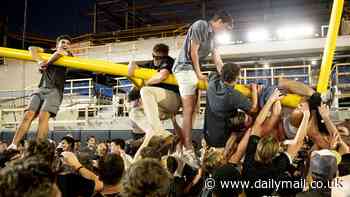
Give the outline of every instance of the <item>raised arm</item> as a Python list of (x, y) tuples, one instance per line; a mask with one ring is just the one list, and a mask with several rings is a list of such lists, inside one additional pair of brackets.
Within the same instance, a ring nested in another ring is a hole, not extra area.
[(280, 116), (282, 108), (281, 103), (280, 101), (277, 101), (273, 104), (271, 116), (264, 122), (262, 136), (263, 136), (270, 131), (275, 128), (276, 124), (279, 122), (280, 118)]
[(330, 135), (334, 135), (334, 134), (338, 133), (338, 129), (337, 128), (333, 122), (330, 117), (330, 112), (329, 107), (325, 104), (321, 104), (320, 108), (319, 106), (318, 109), (320, 114), (326, 126), (327, 130), (328, 130)]
[(94, 190), (97, 191), (101, 191), (103, 188), (103, 182), (99, 180), (99, 177), (89, 170), (82, 165), (79, 161), (74, 153), (70, 152), (63, 152), (62, 155), (65, 163), (70, 166), (74, 168), (76, 171), (78, 173), (83, 177), (89, 180), (91, 180), (95, 182), (95, 186)]
[(331, 136), (330, 143), (330, 149), (335, 150), (341, 155), (342, 155), (346, 154), (350, 152), (349, 146), (343, 141), (339, 133), (335, 133)]
[(306, 138), (307, 133), (308, 123), (310, 118), (310, 114), (309, 107), (307, 103), (302, 103), (298, 106), (300, 107), (302, 112), (303, 112), (303, 118), (296, 134), (295, 138), (291, 141), (290, 140), (288, 144), (287, 152), (291, 158), (292, 159), (296, 156), (301, 147), (302, 147), (305, 136)]
[(139, 68), (139, 67), (134, 61), (130, 61), (128, 65), (128, 75), (126, 76), (131, 77), (133, 77), (135, 70)]
[(254, 135), (261, 136), (261, 132), (263, 123), (268, 115), (272, 106), (274, 103), (282, 98), (280, 91), (277, 89), (275, 89), (264, 106), (261, 110), (256, 119), (252, 128), (252, 135)]
[(252, 104), (251, 108), (249, 112), (252, 114), (254, 114), (258, 112), (258, 88), (257, 84), (251, 84), (251, 88), (252, 96), (251, 98)]
[(330, 113), (329, 108), (326, 104), (321, 104), (320, 108), (319, 106), (318, 109), (320, 114), (322, 118), (323, 119), (327, 129), (329, 131), (331, 140), (330, 141), (330, 148), (333, 149), (337, 149), (337, 150), (341, 155), (344, 154), (349, 153), (349, 146), (343, 141), (341, 137), (338, 129), (331, 119), (330, 117)]
[(231, 163), (238, 164), (241, 160), (246, 151), (248, 144), (249, 138), (251, 134), (251, 130), (248, 130), (244, 135), (244, 136), (239, 143), (236, 151), (229, 159), (229, 163)]
[(68, 52), (62, 49), (59, 49), (53, 53), (49, 58), (47, 61), (47, 65), (53, 64), (56, 61), (63, 56), (67, 56), (69, 55)]

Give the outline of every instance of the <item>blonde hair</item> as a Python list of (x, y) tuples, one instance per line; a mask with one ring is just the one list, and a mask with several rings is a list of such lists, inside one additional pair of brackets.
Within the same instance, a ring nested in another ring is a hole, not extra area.
[(207, 172), (212, 173), (214, 169), (215, 169), (223, 165), (225, 161), (223, 156), (223, 150), (219, 149), (211, 148), (209, 148), (204, 155), (203, 162), (204, 168)]
[(255, 160), (262, 163), (267, 164), (271, 163), (273, 159), (279, 151), (279, 144), (277, 140), (274, 137), (270, 136), (266, 136), (268, 137), (261, 138), (257, 146), (256, 152), (255, 155)]

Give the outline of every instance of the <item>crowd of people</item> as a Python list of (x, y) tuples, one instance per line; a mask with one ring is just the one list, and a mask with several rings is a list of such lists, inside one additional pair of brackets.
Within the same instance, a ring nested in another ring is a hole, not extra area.
[[(74, 196), (173, 197), (177, 196), (225, 197), (240, 196), (348, 196), (350, 180), (350, 152), (347, 137), (349, 133), (349, 123), (335, 124), (331, 118), (330, 109), (321, 95), (305, 84), (280, 77), (276, 86), (250, 85), (251, 94), (250, 99), (234, 88), (240, 72), (240, 66), (233, 63), (223, 63), (216, 47), (214, 35), (232, 28), (233, 20), (226, 11), (216, 13), (210, 21), (198, 20), (190, 27), (179, 55), (176, 61), (169, 56), (169, 47), (164, 44), (156, 44), (152, 51), (153, 61), (143, 66), (131, 60), (128, 69), (128, 75), (132, 80), (135, 73), (142, 68), (149, 68), (157, 70), (153, 76), (138, 87), (133, 88), (128, 94), (129, 116), (132, 128), (137, 131), (135, 138), (127, 141), (120, 139), (97, 143), (97, 139), (91, 136), (84, 147), (71, 136), (64, 136), (59, 143), (47, 139), (49, 117), (55, 116), (62, 99), (62, 71), (52, 64), (60, 57), (70, 55), (69, 48), (70, 38), (66, 36), (57, 38), (57, 49), (48, 62), (39, 58), (41, 50), (37, 48), (30, 48), (32, 56), (38, 60), (43, 75), (38, 92), (34, 93), (22, 123), (9, 147), (2, 148), (0, 178), (0, 195), (5, 197)], [(192, 136), (192, 127), (197, 111), (199, 91), (197, 85), (199, 79), (207, 83), (206, 104), (204, 119), (202, 144), (194, 143)], [(23, 137), (28, 130), (31, 122), (38, 115), (39, 125), (37, 140), (24, 142)], [(206, 76), (201, 73), (201, 63), (210, 53), (217, 70)], [(298, 94), (301, 98), (299, 106), (293, 109), (282, 104), (286, 94)], [(169, 118), (173, 124), (174, 132), (167, 130), (161, 122)], [(175, 77), (179, 86), (163, 83), (172, 73)], [(182, 116), (182, 126), (178, 124), (179, 116)]]

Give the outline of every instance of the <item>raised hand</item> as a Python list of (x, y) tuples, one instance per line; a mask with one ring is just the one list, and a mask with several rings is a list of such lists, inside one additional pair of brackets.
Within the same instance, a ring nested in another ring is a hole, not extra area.
[(278, 89), (276, 88), (272, 94), (270, 95), (269, 100), (271, 100), (272, 103), (273, 101), (273, 103), (277, 101), (282, 99), (284, 97)]
[(48, 62), (45, 60), (40, 62), (39, 63), (39, 70), (42, 71), (47, 70), (48, 66)]
[(330, 116), (330, 111), (328, 105), (324, 104), (320, 104), (322, 105), (318, 107), (318, 110), (322, 118), (325, 118)]
[(64, 164), (65, 162), (66, 164), (75, 168), (77, 168), (81, 165), (75, 154), (71, 152), (62, 152), (61, 154), (63, 157)]
[(281, 103), (279, 100), (277, 101), (273, 104), (272, 110), (272, 114), (275, 115), (280, 115), (281, 113), (282, 108)]

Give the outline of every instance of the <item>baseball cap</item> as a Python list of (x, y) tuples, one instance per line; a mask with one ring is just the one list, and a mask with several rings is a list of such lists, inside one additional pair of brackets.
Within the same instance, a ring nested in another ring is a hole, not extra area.
[(310, 171), (311, 175), (317, 178), (326, 179), (324, 180), (329, 180), (333, 179), (336, 175), (338, 169), (337, 164), (337, 160), (336, 156), (332, 151), (325, 149), (317, 151), (313, 151), (311, 155), (309, 173)]

